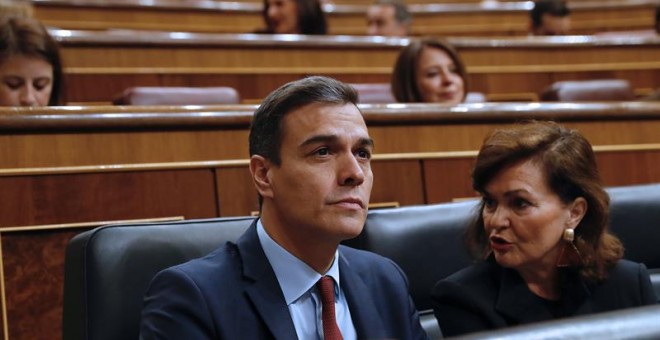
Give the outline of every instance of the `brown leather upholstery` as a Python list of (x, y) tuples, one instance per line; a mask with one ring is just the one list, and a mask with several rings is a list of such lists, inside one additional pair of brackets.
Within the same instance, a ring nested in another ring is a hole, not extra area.
[(203, 105), (226, 104), (237, 104), (241, 101), (238, 93), (233, 87), (132, 87), (125, 90), (114, 98), (113, 104), (118, 105)]
[(578, 81), (562, 81), (554, 83), (540, 94), (541, 101), (560, 101), (564, 102), (587, 101), (622, 101), (634, 99), (634, 93), (629, 82), (625, 80), (611, 79), (602, 79), (598, 80)]

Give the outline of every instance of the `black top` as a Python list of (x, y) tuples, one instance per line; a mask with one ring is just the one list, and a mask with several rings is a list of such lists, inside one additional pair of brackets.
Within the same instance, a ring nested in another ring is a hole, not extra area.
[(545, 300), (532, 293), (516, 270), (501, 267), (492, 258), (486, 261), (464, 269), (437, 283), (432, 292), (435, 314), (444, 336), (450, 336), (560, 318), (608, 311), (657, 303), (658, 299), (655, 295), (646, 267), (642, 264), (621, 260), (608, 272), (608, 277), (605, 281), (595, 284), (587, 285), (580, 278), (577, 271), (573, 269), (564, 269), (561, 274), (562, 280), (560, 284), (562, 291), (560, 300), (554, 301)]

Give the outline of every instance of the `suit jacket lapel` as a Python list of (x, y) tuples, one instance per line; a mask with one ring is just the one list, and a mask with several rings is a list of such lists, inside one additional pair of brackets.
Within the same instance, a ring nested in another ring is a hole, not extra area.
[(297, 335), (287, 306), (282, 291), (272, 268), (259, 242), (256, 230), (256, 219), (243, 236), (238, 240), (237, 245), (242, 260), (243, 268), (243, 273), (246, 280), (246, 293), (251, 300), (260, 316), (262, 317), (265, 323), (275, 337), (279, 339), (296, 339)]
[(349, 307), (351, 315), (357, 334), (358, 339), (373, 338), (386, 338), (388, 334), (383, 334), (384, 327), (379, 311), (371, 293), (372, 291), (363, 280), (358, 272), (354, 271), (346, 257), (342, 254), (340, 245), (339, 262), (341, 287), (346, 297)]

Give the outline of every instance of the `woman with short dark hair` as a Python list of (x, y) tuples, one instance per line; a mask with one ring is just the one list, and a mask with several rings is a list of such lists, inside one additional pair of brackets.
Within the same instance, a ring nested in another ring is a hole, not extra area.
[(439, 282), (432, 291), (435, 314), (444, 335), (449, 336), (590, 313), (594, 313), (657, 303), (657, 299), (645, 265), (622, 260), (623, 248), (619, 240), (607, 230), (609, 222), (609, 198), (600, 179), (591, 145), (580, 133), (551, 122), (530, 122), (496, 131), (485, 140), (478, 155), (472, 175), (473, 187), (483, 197), (474, 221), (468, 228), (466, 242), (478, 263), (462, 270)]

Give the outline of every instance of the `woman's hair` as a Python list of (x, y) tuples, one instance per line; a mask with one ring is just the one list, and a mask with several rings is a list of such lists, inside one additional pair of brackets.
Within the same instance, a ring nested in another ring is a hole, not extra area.
[(454, 63), (459, 75), (463, 79), (464, 94), (463, 101), (469, 90), (467, 74), (465, 66), (458, 53), (452, 46), (445, 41), (434, 38), (424, 38), (417, 40), (413, 40), (405, 47), (401, 50), (396, 61), (392, 75), (391, 86), (393, 94), (398, 102), (409, 103), (422, 102), (422, 98), (417, 87), (417, 81), (416, 70), (422, 50), (427, 47), (439, 49), (447, 53)]
[[(300, 34), (317, 35), (323, 35), (327, 34), (327, 21), (319, 0), (290, 0), (296, 2), (297, 14), (297, 20), (300, 32)], [(259, 33), (274, 33), (272, 26), (268, 18), (268, 11), (269, 7), (268, 0), (263, 1), (264, 6), (262, 12), (262, 16), (267, 26), (265, 30)]]
[(62, 65), (58, 45), (43, 26), (36, 20), (29, 18), (14, 16), (0, 16), (0, 63), (4, 62), (11, 57), (18, 56), (37, 58), (44, 60), (52, 66), (53, 72), (53, 80), (51, 93), (48, 105), (56, 105), (60, 104), (60, 98), (62, 90)]
[[(549, 188), (567, 205), (579, 197), (583, 197), (587, 203), (587, 212), (575, 230), (575, 243), (584, 261), (579, 271), (582, 278), (589, 282), (595, 282), (605, 279), (607, 275), (606, 270), (623, 256), (623, 247), (618, 239), (607, 230), (609, 222), (609, 197), (604, 189), (596, 166), (595, 157), (591, 145), (578, 131), (565, 128), (553, 122), (544, 122), (530, 121), (510, 128), (495, 131), (486, 138), (479, 152), (472, 175), (473, 188), (483, 194), (490, 181), (503, 169), (513, 164), (530, 159), (536, 161), (542, 169)], [(491, 250), (488, 243), (488, 237), (485, 233), (482, 213), (483, 201), (473, 221), (467, 230), (466, 241), (468, 247), (475, 258), (484, 258)]]

